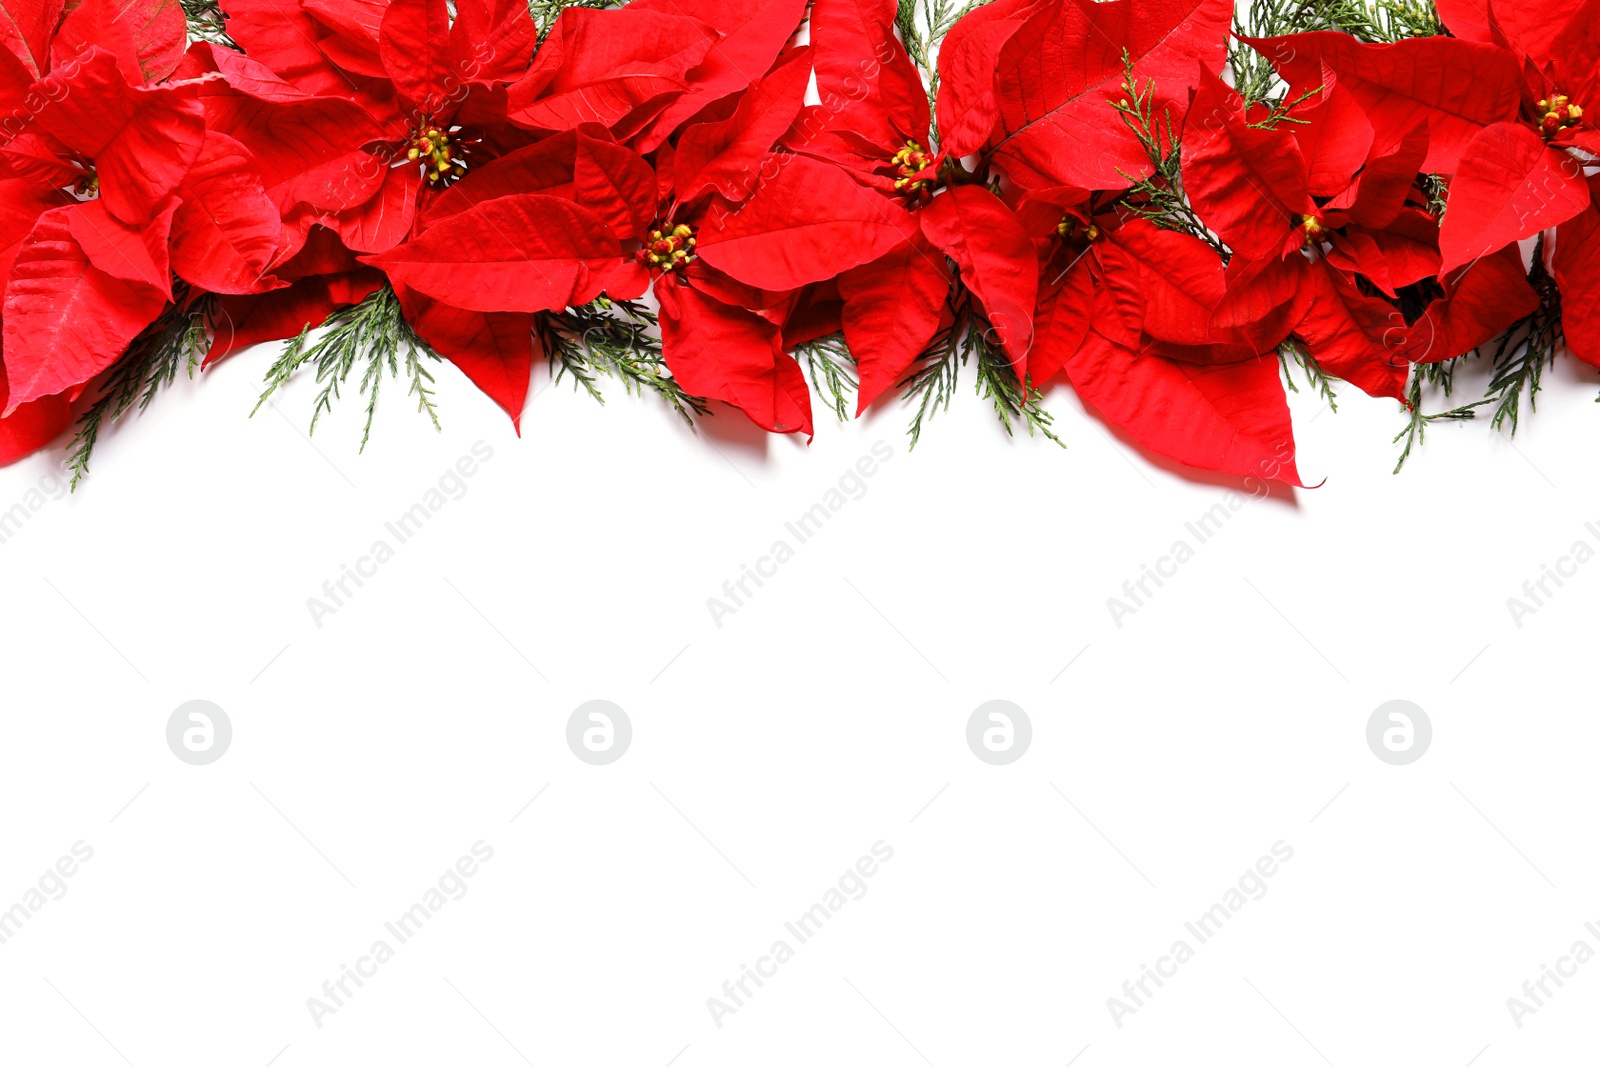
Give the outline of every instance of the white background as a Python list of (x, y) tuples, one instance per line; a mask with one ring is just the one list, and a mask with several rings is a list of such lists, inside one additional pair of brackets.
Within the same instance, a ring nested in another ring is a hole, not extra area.
[[(383, 1064), (869, 1065), (1241, 1063), (1276, 1067), (1580, 1063), (1592, 1054), (1600, 962), (1585, 966), (1518, 1029), (1505, 1003), (1600, 922), (1600, 870), (1593, 849), (1597, 565), (1585, 565), (1518, 628), (1505, 603), (1581, 539), (1600, 549), (1595, 380), (1562, 361), (1514, 444), (1481, 423), (1438, 428), (1400, 476), (1392, 476), (1397, 405), (1347, 394), (1334, 415), (1305, 392), (1293, 399), (1302, 473), (1323, 487), (1250, 500), (1203, 546), (1184, 528), (1238, 485), (1179, 475), (1112, 437), (1061, 387), (1048, 398), (1067, 448), (1005, 436), (969, 388), (908, 453), (898, 405), (841, 428), (820, 411), (816, 443), (762, 437), (725, 409), (699, 435), (614, 386), (605, 409), (538, 374), (522, 437), (450, 367), (441, 370), (444, 431), (436, 434), (392, 388), (365, 456), (353, 399), (307, 440), (310, 382), (246, 419), (270, 352), (255, 349), (171, 390), (109, 437), (76, 495), (46, 502), (0, 549), (5, 595), (0, 909), (16, 903), (79, 840), (94, 854), (0, 951), (0, 1063), (146, 1067)], [(718, 628), (706, 602), (759, 557), (878, 440), (894, 451), (855, 499)], [(320, 1028), (307, 1005), (480, 839), (494, 858)], [(306, 602), (361, 556), (480, 439), (494, 454), (433, 519), (319, 628)], [(894, 856), (720, 1028), (706, 1006), (804, 912), (879, 840)], [(1279, 840), (1294, 858), (1119, 1028), (1106, 1003), (1159, 957)], [(1414, 700), (1433, 720), (1432, 748), (1410, 767), (1381, 763), (1365, 744), (1367, 717), (1389, 699)], [(580, 763), (564, 740), (568, 716), (597, 697), (617, 702), (632, 720), (633, 746), (609, 767)], [(167, 750), (167, 717), (197, 697), (225, 708), (235, 735), (221, 761), (194, 768)], [(997, 697), (1027, 710), (1032, 747), (1009, 767), (980, 763), (964, 739), (972, 710)], [(1106, 601), (1183, 538), (1197, 551), (1143, 608), (1115, 625)], [(52, 452), (0, 472), (0, 509), (26, 500), (60, 457)]]

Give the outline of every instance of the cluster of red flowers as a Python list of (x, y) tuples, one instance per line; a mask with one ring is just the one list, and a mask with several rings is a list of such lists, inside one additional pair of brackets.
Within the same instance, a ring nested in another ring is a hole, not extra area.
[(902, 381), (935, 337), (965, 316), (1020, 383), (1040, 389), (1061, 375), (1103, 418), (1141, 446), (1193, 466), (1299, 482), (1278, 349), (1292, 339), (1326, 372), (1374, 395), (1403, 398), (1415, 365), (1458, 356), (1498, 336), (1540, 304), (1518, 245), (1543, 232), (1544, 267), (1562, 288), (1573, 353), (1600, 364), (1600, 334), (1581, 327), (1597, 305), (1600, 217), (1584, 167), (1599, 149), (1600, 0), (1568, 5), (1437, 0), (1447, 34), (1372, 45), (1335, 31), (1250, 40), (1288, 90), (1268, 102), (1247, 100), (1223, 80), (1233, 0), (993, 0), (960, 18), (938, 48), (936, 109), (896, 27), (896, 0), (642, 0), (615, 9), (565, 8), (542, 39), (523, 0), (224, 0), (231, 47), (190, 39), (180, 6), (160, 0), (6, 0), (0, 55), (1, 462), (41, 447), (69, 425), (72, 405), (171, 304), (211, 293), (231, 322), (207, 362), (245, 345), (290, 337), (387, 285), (418, 335), (518, 419), (536, 355), (534, 316), (596, 300), (656, 298), (665, 364), (686, 393), (732, 404), (771, 432), (813, 432), (812, 400), (794, 348), (841, 332), (858, 370), (862, 408)]

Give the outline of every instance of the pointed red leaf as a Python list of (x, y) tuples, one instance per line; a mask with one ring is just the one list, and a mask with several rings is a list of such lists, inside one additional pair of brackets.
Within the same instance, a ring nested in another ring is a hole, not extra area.
[(167, 301), (172, 299), (169, 259), (169, 240), (173, 217), (178, 207), (176, 200), (170, 200), (150, 222), (136, 227), (120, 222), (107, 211), (103, 201), (96, 199), (82, 204), (67, 214), (70, 232), (92, 265), (115, 278), (147, 285), (158, 290)]
[(965, 184), (935, 198), (921, 213), (924, 234), (957, 264), (963, 281), (982, 305), (998, 342), (1006, 352), (1020, 380), (1026, 374), (1026, 356), (1031, 345), (1034, 309), (1038, 288), (1038, 269), (1032, 243), (1008, 207), (985, 188)]
[(560, 309), (590, 298), (584, 295), (594, 275), (604, 276), (621, 254), (617, 239), (600, 217), (561, 198), (538, 194), (521, 194), (493, 200), (442, 220), (417, 237), (381, 255), (361, 257), (401, 283), (431, 297), (473, 311), (534, 311)]
[(657, 284), (664, 358), (675, 380), (689, 393), (733, 404), (759, 426), (772, 432), (813, 434), (810, 400), (801, 368), (783, 351), (780, 328), (744, 309), (726, 305), (670, 277)]
[(93, 266), (71, 231), (69, 217), (80, 204), (45, 212), (19, 251), (5, 289), (2, 345), (11, 392), (4, 416), (26, 402), (53, 395), (88, 381), (122, 355), (130, 341), (159, 314), (167, 299), (154, 286), (121, 280)]
[(843, 272), (838, 278), (838, 289), (843, 300), (842, 327), (847, 346), (858, 365), (859, 382), (857, 415), (899, 380), (938, 330), (950, 284), (947, 260), (920, 232), (875, 260)]
[(306, 277), (285, 288), (250, 296), (225, 296), (218, 300), (213, 341), (203, 366), (208, 368), (232, 352), (254, 345), (294, 337), (304, 329), (321, 326), (335, 309), (358, 302), (385, 283), (383, 274), (370, 268), (362, 268), (347, 275)]
[(1182, 163), (1184, 186), (1201, 218), (1235, 253), (1256, 261), (1279, 256), (1292, 229), (1300, 223), (1300, 216), (1314, 209), (1306, 184), (1306, 165), (1298, 143), (1286, 129), (1254, 129), (1246, 125), (1242, 98), (1209, 72), (1202, 77), (1185, 135)]
[(673, 173), (677, 198), (684, 203), (696, 198), (703, 189), (712, 188), (732, 204), (746, 199), (758, 186), (762, 162), (799, 113), (810, 75), (810, 51), (802, 48), (745, 94), (733, 116), (723, 121), (690, 125), (678, 140)]
[(49, 41), (60, 21), (64, 7), (64, 0), (0, 0), (0, 42), (23, 63), (32, 77), (39, 78), (49, 69)]
[(1294, 329), (1321, 367), (1331, 375), (1351, 382), (1371, 395), (1402, 399), (1410, 365), (1403, 352), (1408, 327), (1401, 313), (1385, 301), (1363, 295), (1337, 271), (1323, 263), (1314, 263), (1305, 275), (1310, 301), (1304, 314)]
[(510, 85), (507, 98), (508, 116), (513, 123), (535, 130), (560, 131), (591, 121), (613, 129), (624, 123), (649, 121), (638, 109), (649, 103), (661, 106), (688, 87), (687, 72), (702, 61), (717, 39), (714, 29), (690, 17), (635, 9), (630, 6), (611, 11), (572, 7), (563, 9), (527, 75)]
[(1210, 365), (1177, 362), (1129, 351), (1092, 332), (1089, 341), (1066, 364), (1074, 390), (1112, 425), (1146, 449), (1196, 468), (1278, 480), (1292, 486), (1302, 485), (1295, 463), (1295, 445), (1277, 357), (1273, 354), (1244, 362)]
[(451, 71), (449, 42), (450, 20), (446, 0), (391, 0), (381, 22), (379, 38), (379, 56), (388, 75), (401, 95), (428, 117), (443, 109), (453, 89), (460, 88)]
[(76, 0), (68, 5), (68, 14), (58, 30), (51, 49), (55, 64), (58, 68), (94, 45), (116, 53), (125, 71), (136, 84), (161, 81), (176, 69), (187, 45), (187, 21), (179, 0)]
[(974, 9), (957, 21), (941, 42), (938, 56), (939, 90), (937, 102), (942, 151), (959, 158), (979, 152), (993, 133), (1001, 116), (995, 94), (995, 70), (1002, 48), (1027, 20), (1028, 9), (1036, 0), (995, 0)]
[(1553, 272), (1562, 296), (1563, 334), (1573, 354), (1594, 366), (1600, 366), (1600, 209), (1592, 205), (1557, 229), (1553, 261)]
[(398, 290), (408, 323), (441, 355), (456, 365), (465, 375), (509, 415), (518, 431), (528, 392), (534, 355), (533, 316), (527, 313), (466, 311), (402, 288)]
[[(1321, 93), (1293, 113), (1298, 122), (1288, 127), (1296, 139), (1306, 164), (1308, 192), (1314, 196), (1333, 197), (1344, 191), (1367, 160), (1374, 138), (1374, 131), (1359, 103), (1351, 93), (1339, 87), (1336, 75), (1331, 68), (1324, 67)], [(1426, 149), (1426, 131), (1423, 127), (1422, 151)]]
[(450, 56), (456, 77), (464, 82), (489, 82), (510, 81), (527, 71), (537, 43), (537, 30), (525, 0), (459, 0), (455, 7), (456, 18), (450, 32)]
[[(1522, 318), (1532, 313), (1539, 306), (1539, 295), (1530, 285), (1517, 248), (1508, 247), (1497, 253), (1480, 258), (1451, 285), (1445, 296), (1432, 301), (1423, 315), (1408, 329), (1402, 355), (1414, 363), (1435, 363), (1468, 353), (1494, 339)], [(1574, 309), (1577, 317), (1563, 308), (1568, 327), (1582, 334), (1582, 319), (1587, 317), (1587, 307)], [(1575, 354), (1584, 341), (1575, 334), (1567, 338)], [(1558, 242), (1557, 271), (1559, 280), (1561, 262)]]
[(1469, 144), (1455, 178), (1450, 184), (1449, 199), (1440, 232), (1441, 272), (1447, 274), (1465, 263), (1574, 217), (1588, 205), (1590, 199), (1581, 164), (1572, 156), (1546, 145), (1534, 130), (1518, 123), (1500, 123), (1484, 128)]
[(1158, 228), (1146, 220), (1134, 219), (1113, 231), (1109, 238), (1131, 256), (1137, 266), (1139, 281), (1145, 304), (1143, 330), (1153, 337), (1178, 344), (1205, 344), (1214, 340), (1210, 324), (1212, 311), (1225, 294), (1224, 267), (1218, 254), (1206, 243), (1189, 235)]
[(1041, 387), (1056, 377), (1083, 345), (1088, 335), (1096, 297), (1091, 256), (1085, 254), (1058, 258), (1042, 272), (1040, 293), (1034, 321), (1034, 342), (1029, 354), (1029, 376), (1035, 387)]
[(1444, 37), (1413, 38), (1392, 44), (1366, 44), (1343, 32), (1321, 31), (1250, 42), (1271, 60), (1290, 85), (1291, 97), (1321, 82), (1323, 63), (1335, 70), (1340, 86), (1349, 90), (1362, 105), (1375, 131), (1373, 151), (1381, 155), (1393, 150), (1421, 121), (1428, 124), (1430, 139), (1424, 172), (1452, 174), (1468, 142), (1483, 126), (1516, 118), (1522, 95), (1522, 76), (1511, 54), (1497, 47)]
[(777, 173), (764, 179), (754, 195), (735, 211), (713, 207), (697, 235), (698, 251), (706, 262), (750, 286), (781, 292), (832, 277), (853, 266), (872, 261), (905, 240), (915, 228), (914, 216), (883, 196), (861, 187), (838, 167), (798, 155), (771, 156), (765, 170)]
[(1221, 69), (1232, 11), (1232, 0), (1043, 0), (1031, 10), (1027, 23), (1005, 42), (997, 62), (996, 91), (1004, 134), (995, 159), (1015, 182), (1028, 187), (1067, 185), (1090, 189), (1122, 189), (1151, 171), (1150, 161), (1137, 139), (1110, 107), (1124, 98), (1124, 51), (1133, 62), (1133, 76), (1141, 91), (1153, 84), (1159, 114), (1169, 115), (1174, 129), (1180, 128), (1199, 72)]
[(642, 157), (631, 149), (593, 137), (580, 130), (577, 134), (577, 149), (573, 172), (574, 194), (577, 202), (604, 218), (619, 239), (644, 238), (656, 214), (655, 173)]
[(804, 16), (807, 0), (632, 0), (629, 9), (687, 15), (706, 24), (721, 34), (714, 47), (686, 75), (687, 87), (638, 135), (637, 146), (641, 152), (651, 152), (682, 125), (708, 105), (742, 89), (771, 68), (781, 49), (795, 32)]
[(172, 268), (179, 276), (210, 293), (247, 294), (258, 290), (280, 244), (281, 221), (277, 210), (267, 196), (253, 155), (238, 141), (219, 133), (208, 131), (202, 151), (178, 192), (181, 204), (174, 219), (172, 237)]

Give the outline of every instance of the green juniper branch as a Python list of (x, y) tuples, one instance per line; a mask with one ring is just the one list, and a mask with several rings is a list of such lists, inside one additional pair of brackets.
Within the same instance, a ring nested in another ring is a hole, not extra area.
[(360, 451), (368, 444), (385, 370), (392, 379), (402, 375), (411, 383), (406, 395), (417, 397), (417, 411), (427, 414), (436, 429), (440, 428), (434, 395), (434, 377), (423, 361), (441, 359), (405, 320), (397, 296), (387, 283), (356, 304), (332, 312), (315, 341), (309, 326), (291, 340), (268, 370), (263, 391), (252, 416), (307, 363), (315, 365), (317, 382), (322, 385), (314, 406), (310, 429), (313, 434), (321, 414), (331, 411), (333, 401), (341, 398), (340, 390), (357, 366), (363, 367), (356, 390), (368, 398)]
[(78, 420), (78, 427), (69, 448), (67, 466), (71, 473), (70, 484), (74, 490), (80, 479), (89, 473), (91, 458), (103, 429), (135, 408), (143, 412), (163, 388), (173, 383), (181, 366), (192, 379), (210, 347), (209, 318), (213, 297), (203, 293), (190, 302), (190, 290), (184, 282), (174, 284), (174, 303), (138, 335), (108, 373), (95, 400)]
[(977, 394), (992, 403), (997, 417), (1009, 436), (1014, 434), (1013, 424), (1021, 425), (1032, 437), (1036, 432), (1064, 448), (1066, 444), (1052, 431), (1053, 417), (1042, 405), (1042, 393), (1030, 383), (1019, 382), (1007, 356), (990, 340), (988, 322), (973, 309), (970, 294), (958, 286), (953, 286), (951, 300), (955, 311), (953, 324), (938, 332), (900, 385), (907, 402), (917, 405), (908, 433), (914, 450), (926, 421), (939, 411), (948, 409), (960, 377), (960, 369), (970, 362), (975, 365)]
[(227, 32), (226, 26), (227, 16), (223, 11), (218, 0), (179, 0), (187, 21), (189, 37), (193, 40), (201, 40), (239, 51), (238, 46)]
[(602, 405), (605, 399), (597, 383), (600, 376), (619, 379), (629, 395), (657, 394), (691, 426), (695, 415), (705, 416), (709, 409), (706, 401), (683, 390), (667, 369), (658, 337), (649, 332), (658, 325), (657, 315), (640, 302), (599, 298), (589, 304), (556, 312), (546, 312), (535, 316), (535, 334), (544, 349), (554, 383), (570, 373), (576, 385)]
[(848, 421), (850, 405), (849, 398), (857, 393), (859, 384), (854, 361), (841, 334), (833, 334), (798, 346), (794, 354), (807, 370), (813, 388), (817, 393), (825, 396), (827, 403), (841, 422)]

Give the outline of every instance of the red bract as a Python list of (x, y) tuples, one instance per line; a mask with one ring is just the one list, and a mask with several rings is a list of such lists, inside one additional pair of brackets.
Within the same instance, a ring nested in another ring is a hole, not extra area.
[(3, 315), (3, 343), (9, 386), (6, 415), (27, 402), (80, 387), (113, 362), (171, 298), (167, 243), (178, 189), (204, 140), (204, 117), (192, 82), (146, 87), (141, 75), (131, 82), (125, 68), (138, 69), (136, 56), (126, 62), (109, 52), (93, 47), (80, 57), (51, 56), (52, 70), (32, 85), (12, 83), (8, 90), (23, 106), (24, 123), (0, 149), (0, 158), (16, 179), (5, 201), (6, 229), (24, 235), (6, 251), (7, 278)]
[(1026, 7), (1011, 0), (1000, 0), (965, 17), (944, 44), (939, 63), (945, 81), (938, 109), (951, 154), (967, 154), (991, 146), (994, 160), (1016, 184), (1037, 189), (1067, 186), (1089, 189), (1122, 189), (1151, 172), (1145, 151), (1111, 105), (1129, 97), (1124, 87), (1130, 75), (1138, 86), (1154, 86), (1156, 111), (1170, 116), (1174, 129), (1181, 128), (1198, 70), (1216, 71), (1222, 66), (1232, 9), (1231, 0), (1040, 0)]

